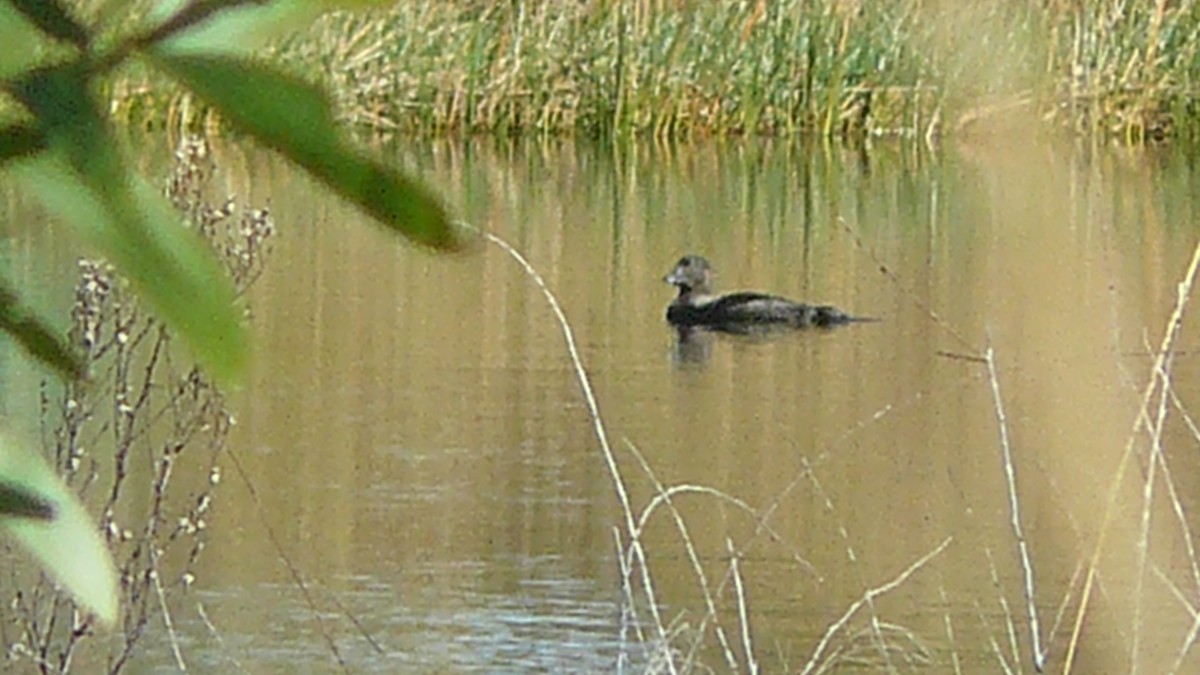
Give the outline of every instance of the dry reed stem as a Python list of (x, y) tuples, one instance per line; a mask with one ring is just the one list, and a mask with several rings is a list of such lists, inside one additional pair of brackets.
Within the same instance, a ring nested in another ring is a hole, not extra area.
[(1052, 643), (1059, 630), (1066, 615), (1067, 609), (1071, 600), (1075, 594), (1076, 588), (1082, 578), (1083, 568), (1083, 560), (1081, 557), (1077, 562), (1069, 583), (1065, 591), (1054, 616), (1054, 620), (1047, 634), (1047, 642)]
[(1200, 633), (1200, 609), (1192, 605), (1190, 600), (1177, 585), (1173, 582), (1156, 566), (1154, 570), (1155, 574), (1192, 617), (1192, 624), (1171, 667), (1167, 672), (1173, 674), (1179, 672), (1185, 658), (1195, 644)]
[[(802, 458), (802, 464), (816, 493), (823, 501), (823, 506), (832, 519), (836, 520), (838, 532), (844, 543), (847, 556), (850, 564), (856, 572), (859, 572), (857, 555), (851, 543), (849, 535), (843, 523), (836, 516), (836, 510), (830, 497), (824, 490), (806, 458)], [(868, 596), (868, 606), (870, 610), (871, 619), (870, 623), (877, 646), (887, 666), (889, 672), (894, 671), (894, 666), (891, 662), (887, 649), (886, 642), (879, 627), (878, 613), (874, 604), (873, 597)], [(865, 579), (859, 574), (860, 581), (866, 586)]]
[(742, 506), (752, 513), (752, 509), (737, 500), (714, 489), (703, 486), (677, 486), (667, 489), (658, 478), (635, 445), (626, 440), (626, 444), (640, 463), (642, 468), (654, 485), (656, 495), (638, 517), (637, 535), (639, 538), (650, 516), (660, 503), (665, 504), (669, 511), (680, 535), (693, 570), (699, 582), (706, 607), (706, 614), (698, 628), (696, 638), (688, 655), (688, 661), (693, 658), (701, 643), (706, 626), (711, 619), (727, 665), (733, 671), (737, 671), (737, 663), (724, 630), (718, 619), (715, 597), (711, 590), (700, 559), (690, 535), (690, 531), (682, 516), (675, 507), (671, 496), (676, 492), (699, 492), (719, 496)]
[(879, 586), (869, 589), (857, 600), (833, 623), (828, 627), (802, 671), (802, 675), (808, 675), (823, 662), (821, 658), (834, 636), (838, 634), (864, 605), (873, 606), (874, 599), (896, 589), (934, 558), (942, 553), (954, 539), (948, 536), (936, 547), (921, 557), (891, 580)]
[(202, 603), (196, 602), (196, 610), (198, 615), (206, 628), (221, 648), (219, 652), (232, 663), (237, 672), (242, 673), (247, 672), (243, 665), (235, 658), (228, 654), (230, 650), (219, 631), (209, 617)]
[(614, 527), (612, 531), (620, 574), (622, 595), (625, 599), (621, 609), (619, 640), (621, 647), (618, 653), (617, 671), (620, 675), (625, 672), (628, 658), (625, 646), (631, 624), (640, 644), (645, 642), (645, 636), (641, 628), (636, 609), (635, 597), (632, 586), (632, 571), (627, 561), (619, 528)]
[[(639, 531), (643, 531), (652, 513), (660, 504), (667, 503), (677, 494), (693, 493), (709, 495), (736, 507), (751, 516), (759, 526), (755, 534), (760, 530), (768, 533), (774, 541), (782, 545), (787, 545), (782, 536), (766, 522), (766, 518), (743, 500), (711, 487), (702, 485), (683, 484), (660, 490), (640, 513), (638, 521)], [(816, 568), (793, 547), (790, 546), (793, 561), (805, 568), (820, 580), (820, 575)], [(647, 475), (653, 477), (652, 471), (636, 447), (629, 443), (629, 447), (636, 455)]]
[(1011, 608), (1003, 591), (1003, 586), (1000, 580), (993, 554), (990, 547), (985, 546), (984, 551), (988, 562), (993, 588), (997, 589), (997, 598), (1002, 610), (1012, 659), (1014, 664), (1019, 664), (1021, 660), (1015, 620)]
[[(970, 342), (957, 330), (942, 318), (929, 306), (922, 302), (917, 294), (906, 287), (897, 274), (866, 245), (856, 230), (852, 228), (844, 218), (839, 216), (838, 221), (845, 232), (851, 236), (857, 249), (866, 253), (877, 267), (878, 271), (918, 309), (932, 320), (935, 325), (949, 335), (961, 346), (968, 349), (973, 348)], [(954, 354), (938, 352), (939, 355), (961, 358), (978, 359), (978, 357), (965, 357)]]
[(1192, 257), (1183, 279), (1178, 285), (1176, 303), (1164, 332), (1149, 380), (1145, 386), (1139, 407), (1140, 411), (1127, 439), (1126, 444), (1109, 488), (1099, 534), (1091, 555), (1080, 604), (1064, 660), (1063, 673), (1070, 673), (1079, 647), (1079, 639), (1099, 564), (1099, 559), (1107, 539), (1116, 505), (1118, 491), (1134, 453), (1135, 440), (1148, 414), (1149, 403), (1158, 382), (1158, 376), (1172, 349), (1178, 336), (1184, 312), (1190, 299), (1192, 287), (1200, 266), (1200, 241), (1194, 249)]
[(740, 554), (735, 550), (731, 539), (727, 536), (725, 540), (727, 552), (730, 556), (730, 570), (733, 580), (736, 593), (739, 619), (743, 650), (746, 661), (747, 671), (752, 675), (756, 675), (759, 671), (757, 660), (755, 659), (748, 616), (747, 605), (739, 564)]
[[(1194, 538), (1173, 478), (1170, 471), (1170, 467), (1164, 454), (1161, 460), (1164, 480), (1175, 516), (1180, 528), (1196, 591), (1200, 591), (1200, 564), (1194, 542)], [(1165, 383), (1167, 392), (1171, 398), (1172, 405), (1183, 420), (1195, 439), (1200, 443), (1200, 429), (1179, 398), (1169, 379)]]
[(1166, 574), (1159, 566), (1155, 565), (1153, 571), (1158, 579), (1170, 592), (1194, 620), (1200, 617), (1200, 608), (1192, 605), (1192, 601), (1178, 585), (1171, 579)]
[(1156, 373), (1160, 383), (1158, 408), (1155, 423), (1147, 428), (1150, 438), (1150, 462), (1143, 481), (1139, 536), (1135, 546), (1136, 554), (1136, 570), (1134, 582), (1134, 593), (1133, 638), (1130, 645), (1131, 673), (1136, 673), (1138, 669), (1143, 609), (1143, 592), (1149, 546), (1149, 538), (1154, 490), (1158, 468), (1163, 459), (1162, 444), (1162, 435), (1168, 411), (1171, 357), (1167, 356)]
[[(242, 465), (236, 453), (231, 450), (228, 454), (252, 499), (256, 513), (279, 559), (283, 562), (316, 622), (317, 629), (341, 671), (348, 674), (352, 672), (348, 663), (342, 655), (336, 641), (327, 629), (320, 610), (308, 584), (299, 569), (287, 554), (277, 536), (264, 515), (266, 510), (250, 477)], [(379, 646), (367, 633), (366, 638), (372, 645)]]
[[(1193, 584), (1200, 590), (1200, 571), (1191, 529), (1165, 454), (1161, 450), (1161, 438), (1162, 432), (1160, 427), (1155, 434), (1158, 440), (1155, 446), (1156, 464), (1161, 467), (1163, 481), (1166, 487), (1172, 510), (1180, 529), (1191, 571)], [(1195, 438), (1200, 441), (1200, 431), (1176, 394), (1170, 375), (1170, 363), (1159, 374), (1163, 386), (1161, 404), (1169, 397), (1173, 408), (1180, 414)], [(1200, 625), (1196, 621), (1196, 611), (1189, 605), (1194, 621), (1179, 650), (1172, 670), (1178, 670), (1184, 658), (1195, 642)], [(1143, 546), (1148, 546), (1148, 516), (1149, 504), (1148, 499), (1144, 501), (1144, 519)], [(1140, 610), (1141, 588), (1139, 579), (1138, 605)], [(1138, 560), (1143, 566), (1138, 572), (1144, 573), (1144, 560)], [(1160, 417), (1165, 418), (1165, 411), (1160, 410)], [(1155, 566), (1154, 571), (1161, 576), (1161, 571)], [(1174, 584), (1168, 584), (1173, 590), (1177, 590)], [(1139, 553), (1145, 555), (1140, 548)]]
[(952, 618), (949, 608), (949, 602), (945, 591), (944, 584), (939, 584), (939, 593), (943, 607), (947, 608), (943, 615), (943, 621), (946, 629), (947, 637), (947, 642), (950, 648), (950, 652), (953, 668), (955, 675), (962, 675), (962, 670), (958, 654)]
[(172, 652), (176, 665), (181, 672), (187, 672), (188, 668), (184, 659), (172, 618), (166, 600), (166, 596), (161, 581), (161, 575), (159, 571), (159, 564), (160, 556), (152, 546), (150, 553), (151, 557), (151, 568), (150, 573), (152, 577), (154, 589), (159, 603)]
[(998, 423), (1010, 512), (1010, 524), (1017, 544), (1024, 581), (1024, 591), (1034, 667), (1039, 674), (1044, 668), (1046, 655), (1042, 647), (1039, 623), (1035, 602), (1034, 571), (1029, 552), (1028, 544), (1023, 532), (1014, 465), (1008, 431), (1008, 426), (994, 360), (994, 349), (989, 345), (984, 354), (987, 365), (993, 401)]
[[(686, 524), (674, 505), (674, 496), (691, 493), (710, 496), (727, 503), (748, 514), (758, 525), (752, 538), (762, 531), (766, 531), (776, 542), (786, 545), (782, 536), (769, 525), (766, 516), (760, 514), (743, 500), (708, 486), (684, 484), (667, 488), (658, 479), (656, 474), (636, 445), (625, 438), (626, 446), (638, 461), (643, 471), (651, 480), (657, 493), (638, 515), (638, 532), (643, 532), (652, 514), (663, 504), (669, 509), (681, 537), (700, 585), (706, 605), (706, 613), (698, 629), (699, 636), (693, 644), (689, 659), (701, 645), (699, 641), (708, 622), (718, 620), (715, 598), (722, 594), (726, 581), (731, 578), (735, 584), (740, 584), (740, 579), (732, 575), (737, 571), (732, 568), (717, 586), (716, 591), (712, 591), (695, 550)], [(717, 622), (714, 627), (731, 669), (736, 669), (736, 661), (732, 656), (723, 627)], [(819, 577), (816, 569), (793, 548), (792, 553), (793, 560)]]
[[(1163, 466), (1166, 483), (1170, 494), (1172, 506), (1182, 531), (1182, 535), (1191, 569), (1193, 582), (1196, 586), (1196, 591), (1200, 591), (1200, 564), (1194, 542), (1194, 538), (1180, 499), (1176, 491), (1174, 480), (1169, 478), (1169, 465), (1164, 462)], [(1169, 388), (1173, 404), (1178, 412), (1183, 418), (1196, 440), (1200, 443), (1200, 430), (1186, 410), (1177, 396), (1173, 387)]]
[(978, 597), (973, 599), (976, 611), (976, 615), (983, 628), (991, 647), (993, 653), (1006, 675), (1013, 675), (1013, 671), (1004, 655), (1002, 650), (996, 639), (995, 634), (988, 619), (979, 602)]

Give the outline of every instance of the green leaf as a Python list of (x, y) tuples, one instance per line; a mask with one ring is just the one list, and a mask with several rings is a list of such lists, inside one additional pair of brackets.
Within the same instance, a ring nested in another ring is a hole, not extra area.
[(220, 10), (207, 20), (171, 38), (170, 43), (174, 49), (198, 53), (248, 54), (260, 48), (271, 39), (287, 36), (308, 25), (324, 11), (317, 2), (275, 2), (271, 3), (243, 3), (237, 6)]
[(26, 125), (12, 125), (0, 129), (0, 165), (11, 159), (31, 155), (46, 149), (47, 143), (45, 136), (41, 131)]
[(62, 375), (72, 378), (82, 378), (85, 374), (85, 366), (80, 357), (74, 352), (26, 307), (19, 302), (16, 292), (10, 287), (6, 280), (0, 279), (0, 328), (11, 335), (15, 339), (34, 357), (59, 371)]
[[(273, 2), (231, 2), (229, 7), (214, 10), (211, 17), (171, 37), (169, 41), (171, 51), (210, 54), (220, 53), (248, 55), (271, 40), (288, 36), (308, 26), (323, 13), (340, 8), (382, 7), (392, 4), (393, 0), (308, 0), (301, 2), (290, 0), (277, 0)], [(180, 11), (191, 11), (195, 8), (184, 5)]]
[(8, 495), (0, 500), (25, 504), (26, 513), (14, 513), (10, 508), (0, 522), (15, 538), (22, 542), (54, 577), (85, 606), (107, 623), (115, 622), (118, 606), (115, 570), (104, 542), (82, 506), (36, 453), (19, 446), (7, 437), (0, 436), (0, 494)]
[(338, 132), (329, 104), (320, 91), (296, 78), (260, 64), (221, 56), (180, 54), (159, 49), (154, 52), (155, 61), (220, 111), (231, 124), (281, 153), (304, 168), (321, 181), (383, 223), (421, 244), (446, 249), (460, 248), (464, 241), (450, 223), (444, 207), (427, 189), (390, 167), (360, 155), (339, 139)]
[(19, 517), (41, 520), (52, 520), (58, 513), (52, 501), (18, 483), (11, 483), (0, 476), (0, 517), (8, 516)]
[(27, 19), (10, 4), (0, 0), (0, 45), (4, 45), (0, 52), (0, 79), (7, 79), (30, 68), (43, 56), (45, 47), (50, 44), (43, 34), (33, 28)]
[(70, 43), (82, 49), (86, 49), (90, 41), (90, 37), (85, 27), (75, 21), (58, 0), (6, 0), (39, 29), (51, 36)]
[(8, 90), (34, 114), (38, 128), (45, 134), (51, 146), (65, 152), (71, 163), (84, 178), (95, 183), (95, 187), (105, 190), (110, 189), (123, 194), (124, 170), (121, 159), (110, 136), (107, 126), (90, 91), (86, 65), (78, 61), (65, 64), (34, 69), (24, 74), (9, 85)]
[(186, 229), (164, 198), (131, 174), (87, 87), (87, 81), (80, 66), (69, 64), (32, 71), (10, 89), (32, 112), (49, 142), (50, 151), (13, 165), (15, 175), (53, 212), (80, 231), (133, 283), (140, 296), (149, 300), (158, 314), (189, 343), (196, 356), (218, 379), (232, 378), (242, 371), (248, 352), (247, 338), (235, 306), (233, 286), (200, 236)]

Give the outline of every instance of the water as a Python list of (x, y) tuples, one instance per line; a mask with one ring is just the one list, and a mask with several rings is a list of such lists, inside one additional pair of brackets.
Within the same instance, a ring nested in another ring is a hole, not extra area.
[[(1151, 364), (1197, 238), (1198, 179), (1188, 152), (1034, 145), (1007, 138), (951, 142), (935, 153), (912, 146), (795, 147), (758, 140), (610, 151), (569, 143), (439, 143), (396, 151), (422, 172), (466, 221), (512, 242), (544, 276), (570, 322), (636, 516), (656, 494), (655, 482), (683, 488), (672, 501), (687, 529), (687, 542), (662, 504), (650, 516), (644, 535), (656, 600), (675, 647), (720, 672), (728, 669), (691, 556), (698, 560), (734, 660), (746, 663), (728, 550), (737, 551), (754, 657), (766, 673), (831, 661), (841, 668), (932, 672), (1031, 669), (1029, 630), (992, 385), (981, 356), (992, 349), (1032, 566), (1043, 645), (1061, 668), (1092, 551), (1102, 531), (1107, 539), (1075, 663), (1080, 672), (1127, 669), (1133, 657), (1146, 673), (1197, 667), (1186, 641), (1192, 617), (1175, 594), (1194, 599), (1200, 590), (1159, 465), (1149, 511), (1141, 508), (1147, 434), (1133, 429)], [(481, 242), (467, 255), (444, 257), (405, 247), (265, 154), (218, 146), (222, 188), (274, 210), (279, 232), (271, 265), (251, 295), (257, 352), (248, 384), (232, 398), (239, 417), (228, 462), (195, 591), (173, 610), (183, 656), (194, 670), (263, 672), (358, 672), (608, 672), (627, 654), (630, 673), (645, 669), (650, 658), (629, 633), (613, 535), (625, 520), (556, 320), (535, 285), (501, 248)], [(704, 253), (716, 269), (719, 290), (756, 289), (838, 306), (882, 321), (839, 329), (759, 337), (715, 335), (683, 345), (662, 318), (672, 290), (660, 278), (686, 252)], [(1163, 445), (1185, 520), (1196, 506), (1195, 435), (1169, 405)], [(1184, 410), (1195, 400), (1195, 331), (1186, 317), (1171, 375)], [(174, 671), (164, 631), (156, 627), (134, 672)], [(1140, 459), (1128, 464), (1112, 520), (1103, 525), (1108, 492), (1131, 433)], [(821, 638), (871, 589), (878, 593), (825, 642)], [(1142, 512), (1151, 514), (1146, 562), (1137, 555)], [(638, 589), (638, 620), (652, 632), (645, 594)]]

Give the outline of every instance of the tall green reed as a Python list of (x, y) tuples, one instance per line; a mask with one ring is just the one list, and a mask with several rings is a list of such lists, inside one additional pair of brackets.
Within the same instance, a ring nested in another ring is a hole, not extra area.
[(662, 138), (749, 134), (826, 136), (917, 135), (994, 126), (1024, 134), (1046, 128), (1139, 141), (1169, 134), (1193, 134), (1197, 118), (1192, 100), (1200, 61), (1200, 11), (1195, 0), (1081, 3), (1064, 0), (965, 3), (949, 0), (738, 0), (726, 3), (685, 0), (512, 0), (501, 3), (449, 0), (438, 3), (401, 2), (386, 11), (329, 14), (303, 35), (276, 46), (274, 52), (301, 73), (332, 86), (346, 121), (371, 128), (420, 134), (539, 133), (605, 136), (632, 134)]

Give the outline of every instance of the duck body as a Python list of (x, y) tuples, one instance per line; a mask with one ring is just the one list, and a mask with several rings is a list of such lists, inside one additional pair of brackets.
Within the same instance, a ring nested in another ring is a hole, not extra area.
[(700, 327), (729, 332), (748, 332), (775, 327), (800, 328), (837, 326), (857, 321), (870, 320), (852, 316), (833, 306), (798, 303), (779, 296), (753, 292), (740, 292), (719, 296), (713, 295), (711, 291), (712, 270), (707, 260), (699, 255), (686, 255), (663, 280), (679, 288), (679, 294), (667, 309), (667, 321), (678, 327)]

